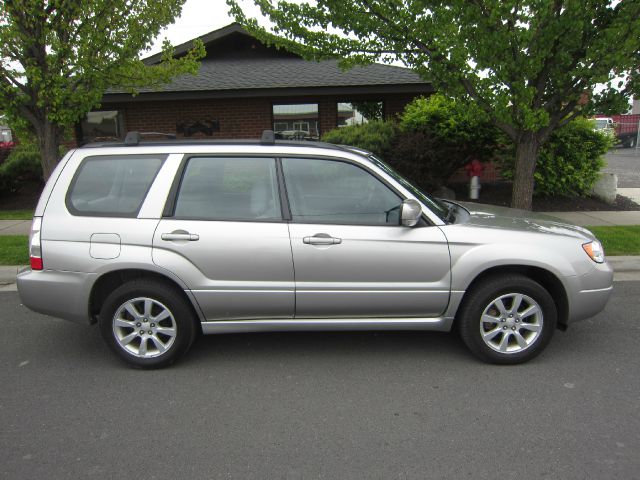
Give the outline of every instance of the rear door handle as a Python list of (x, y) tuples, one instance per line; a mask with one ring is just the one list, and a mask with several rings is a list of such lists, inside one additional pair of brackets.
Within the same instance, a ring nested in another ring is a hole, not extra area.
[(176, 231), (174, 232), (161, 234), (161, 239), (167, 241), (173, 241), (177, 240), (188, 241), (199, 241), (199, 235), (183, 231)]
[(303, 238), (303, 243), (313, 245), (328, 245), (341, 244), (343, 239), (332, 237), (325, 233), (319, 233), (312, 236), (308, 236)]

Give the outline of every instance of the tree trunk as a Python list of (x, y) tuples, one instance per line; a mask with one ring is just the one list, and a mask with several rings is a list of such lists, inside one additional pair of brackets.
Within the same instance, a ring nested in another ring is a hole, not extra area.
[(516, 141), (516, 155), (511, 204), (512, 207), (527, 210), (531, 210), (534, 184), (534, 174), (540, 148), (540, 141), (537, 135), (533, 132), (526, 132)]
[(38, 138), (41, 156), (41, 162), (44, 180), (47, 181), (58, 163), (59, 155), (60, 140), (61, 136), (59, 127), (48, 120), (45, 120), (41, 128), (37, 129), (38, 134)]

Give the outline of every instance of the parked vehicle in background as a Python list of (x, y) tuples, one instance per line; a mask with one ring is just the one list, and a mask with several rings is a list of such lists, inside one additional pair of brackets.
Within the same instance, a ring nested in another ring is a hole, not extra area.
[(613, 115), (608, 117), (602, 116), (596, 116), (595, 123), (597, 129), (613, 129), (618, 142), (620, 144), (624, 147), (631, 148), (636, 147), (638, 144), (640, 132), (640, 114), (632, 114), (628, 115)]
[(596, 118), (590, 119), (593, 125), (593, 129), (602, 134), (613, 139), (614, 143), (617, 143), (617, 137), (615, 131), (613, 119), (608, 117), (603, 117), (601, 118)]
[(274, 132), (266, 131), (261, 142), (141, 142), (138, 135), (129, 135), (124, 143), (96, 144), (69, 151), (52, 174), (36, 208), (29, 241), (31, 268), (18, 274), (17, 286), (24, 305), (36, 311), (82, 323), (98, 323), (105, 342), (126, 362), (140, 368), (164, 367), (185, 353), (198, 333), (349, 330), (450, 330), (455, 325), (469, 349), (484, 361), (506, 364), (522, 363), (543, 351), (557, 328), (594, 315), (603, 309), (612, 291), (613, 273), (600, 243), (590, 231), (547, 217), (505, 208), (437, 200), (421, 192), (371, 153), (355, 148), (304, 141), (274, 141)]

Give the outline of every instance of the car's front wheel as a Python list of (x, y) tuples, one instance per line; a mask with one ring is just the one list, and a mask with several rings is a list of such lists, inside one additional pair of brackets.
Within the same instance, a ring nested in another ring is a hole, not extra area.
[(465, 298), (457, 316), (458, 327), (461, 337), (472, 353), (487, 362), (505, 364), (514, 364), (528, 361), (540, 353), (550, 341), (556, 327), (557, 311), (554, 301), (548, 291), (535, 281), (522, 275), (511, 274), (500, 276), (490, 277), (473, 287)]
[(191, 308), (177, 290), (163, 283), (152, 280), (142, 279), (125, 283), (110, 294), (104, 302), (99, 317), (100, 331), (105, 341), (117, 355), (131, 366), (139, 368), (161, 368), (171, 364), (187, 351), (195, 338), (196, 328)]

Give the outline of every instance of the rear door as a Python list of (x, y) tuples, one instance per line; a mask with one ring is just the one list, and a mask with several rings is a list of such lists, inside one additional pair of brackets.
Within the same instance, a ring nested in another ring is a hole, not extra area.
[(172, 271), (188, 285), (200, 305), (207, 320), (266, 318), (292, 318), (294, 311), (294, 288), (292, 256), (287, 225), (282, 218), (280, 197), (275, 159), (262, 157), (196, 156), (186, 160), (180, 182), (175, 188), (174, 197), (159, 224), (153, 239), (153, 258), (155, 263)]

